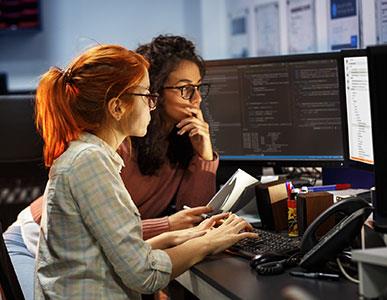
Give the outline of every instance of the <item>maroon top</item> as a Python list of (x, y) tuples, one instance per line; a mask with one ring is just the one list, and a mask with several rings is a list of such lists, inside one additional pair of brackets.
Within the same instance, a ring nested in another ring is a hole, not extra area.
[[(137, 163), (127, 155), (123, 155), (125, 166), (121, 172), (122, 179), (132, 198), (139, 210), (143, 219), (142, 223), (144, 240), (170, 230), (170, 228), (167, 216), (161, 218), (161, 215), (173, 200), (176, 199), (176, 209), (179, 210), (185, 205), (193, 207), (207, 204), (216, 191), (216, 172), (219, 162), (218, 156), (214, 155), (214, 161), (207, 161), (196, 155), (192, 159), (188, 168), (184, 169), (173, 168), (168, 164), (164, 164), (156, 175), (148, 176), (144, 176), (140, 173)], [(37, 223), (40, 223), (42, 211), (42, 196), (30, 204), (32, 216)]]

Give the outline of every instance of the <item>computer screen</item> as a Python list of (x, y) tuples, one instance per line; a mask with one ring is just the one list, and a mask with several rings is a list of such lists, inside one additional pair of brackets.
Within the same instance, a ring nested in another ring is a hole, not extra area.
[(387, 233), (387, 147), (386, 123), (387, 109), (387, 86), (386, 82), (387, 74), (387, 45), (379, 46), (368, 47), (367, 51), (369, 63), (369, 69), (370, 95), (373, 145), (374, 151), (374, 165), (375, 187), (375, 196), (372, 201), (375, 208), (373, 215), (375, 223), (375, 228), (380, 231)]
[(209, 123), (213, 145), (223, 161), (231, 160), (255, 162), (264, 165), (282, 165), (301, 166), (330, 165), (335, 166), (342, 165), (344, 159), (338, 69), (339, 53), (320, 53), (315, 54), (207, 61), (205, 81), (211, 84), (209, 96), (201, 104), (206, 119)]
[(36, 129), (34, 119), (34, 95), (8, 95), (6, 96), (0, 96), (0, 136), (4, 142), (2, 144), (0, 148), (0, 163), (30, 162), (31, 161), (41, 161), (43, 154), (43, 143), (41, 138)]
[(350, 50), (348, 51), (342, 51), (342, 58), (340, 71), (339, 73), (342, 80), (341, 88), (344, 100), (342, 109), (343, 115), (344, 148), (345, 156), (348, 160), (348, 166), (372, 171), (374, 163), (372, 133), (371, 110), (367, 54), (365, 50)]

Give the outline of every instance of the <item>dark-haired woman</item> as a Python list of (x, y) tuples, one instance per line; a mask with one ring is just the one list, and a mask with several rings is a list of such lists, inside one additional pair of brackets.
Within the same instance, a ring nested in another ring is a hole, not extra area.
[(216, 189), (215, 182), (216, 172), (218, 165), (218, 158), (213, 152), (208, 125), (203, 119), (200, 103), (208, 94), (209, 86), (202, 82), (204, 74), (204, 62), (196, 52), (192, 42), (180, 36), (157, 36), (151, 43), (140, 46), (136, 51), (146, 57), (150, 63), (149, 75), (151, 83), (150, 90), (160, 95), (158, 107), (152, 113), (152, 119), (145, 137), (133, 138), (134, 157), (130, 159), (125, 155), (125, 167), (122, 172), (122, 177), (128, 190), (132, 195), (144, 218), (148, 219), (170, 214), (175, 209), (180, 212), (164, 217), (144, 221), (144, 236), (150, 236), (163, 231), (187, 228), (201, 221), (200, 214), (210, 211), (205, 207), (200, 207), (193, 210), (181, 210), (184, 205), (195, 207), (207, 204)]

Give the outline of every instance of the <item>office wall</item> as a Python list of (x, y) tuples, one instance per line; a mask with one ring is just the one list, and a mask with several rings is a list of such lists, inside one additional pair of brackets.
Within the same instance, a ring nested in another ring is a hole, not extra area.
[[(195, 41), (202, 56), (206, 59), (231, 58), (229, 37), (230, 26), (228, 18), (228, 14), (247, 7), (253, 13), (255, 6), (277, 2), (279, 7), (280, 23), (280, 54), (287, 54), (288, 44), (286, 24), (286, 0), (121, 0), (41, 0), (42, 8), (43, 28), (41, 32), (35, 33), (22, 33), (0, 34), (0, 72), (4, 71), (9, 74), (8, 82), (10, 90), (14, 91), (35, 89), (39, 76), (51, 66), (56, 65), (63, 67), (75, 55), (88, 46), (97, 43), (118, 43), (134, 49), (139, 43), (147, 42), (156, 35), (162, 33), (181, 34)], [(328, 51), (328, 35), (327, 24), (329, 0), (315, 0), (316, 20), (316, 45), (317, 51)], [(362, 37), (363, 45), (376, 44), (375, 21), (375, 0), (359, 0), (362, 12)], [(249, 40), (250, 55), (256, 55), (256, 45)], [(256, 29), (251, 21), (248, 25), (252, 35), (256, 34)]]
[(165, 0), (161, 1), (147, 0), (41, 0), (42, 9), (42, 31), (35, 33), (9, 33), (0, 35), (0, 72), (5, 71), (9, 74), (8, 83), (9, 89), (13, 91), (35, 89), (39, 76), (52, 65), (63, 67), (69, 62), (69, 60), (88, 46), (98, 43), (117, 43), (134, 49), (138, 44), (146, 42), (156, 35), (163, 33), (181, 34), (189, 37), (200, 45), (201, 41), (200, 0)]
[[(203, 42), (202, 47), (203, 56), (208, 59), (225, 58), (233, 57), (235, 53), (242, 48), (241, 44), (245, 43), (248, 50), (248, 56), (258, 56), (256, 40), (257, 34), (257, 25), (254, 19), (255, 9), (259, 6), (269, 5), (274, 3), (278, 5), (279, 25), (279, 53), (268, 53), (269, 55), (280, 54), (288, 54), (288, 36), (286, 4), (287, 0), (220, 0), (210, 1), (202, 0), (202, 20), (203, 34), (202, 38)], [(375, 4), (375, 0), (358, 0), (358, 8), (360, 12), (360, 38), (363, 46), (371, 45), (376, 43)], [(328, 43), (328, 32), (329, 0), (313, 0), (314, 6), (315, 20), (316, 52), (321, 52), (330, 51)], [(248, 37), (243, 40), (243, 37), (231, 36), (231, 29), (230, 18), (237, 15), (245, 16), (247, 25)]]
[(201, 48), (202, 54), (204, 58), (209, 59), (224, 58), (230, 56), (228, 55), (227, 42), (228, 28), (226, 16), (226, 4), (224, 0), (201, 0), (201, 13), (202, 41)]

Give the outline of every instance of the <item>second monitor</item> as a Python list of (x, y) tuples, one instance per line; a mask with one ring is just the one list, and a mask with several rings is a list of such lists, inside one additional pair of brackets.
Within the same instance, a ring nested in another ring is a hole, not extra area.
[(344, 159), (340, 103), (338, 68), (339, 53), (319, 53), (314, 54), (241, 59), (219, 60), (207, 61), (205, 82), (211, 83), (210, 94), (202, 105), (205, 116), (210, 125), (212, 141), (222, 160), (255, 161), (267, 166), (277, 162), (281, 165), (337, 165), (342, 165)]

